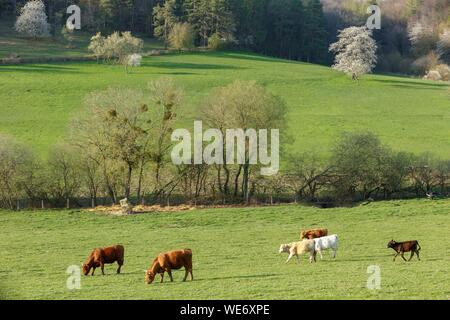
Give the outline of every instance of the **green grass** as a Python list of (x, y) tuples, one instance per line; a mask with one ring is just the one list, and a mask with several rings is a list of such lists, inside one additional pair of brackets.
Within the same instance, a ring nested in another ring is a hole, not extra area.
[[(89, 39), (95, 33), (77, 31), (74, 35), (73, 47), (69, 48), (66, 41), (59, 32), (55, 38), (34, 39), (23, 36), (14, 31), (14, 20), (6, 19), (0, 22), (0, 59), (9, 57), (12, 54), (17, 54), (22, 58), (62, 57), (68, 57), (85, 56), (89, 54), (87, 48), (89, 44)], [(144, 38), (145, 42), (144, 51), (145, 52), (155, 49), (162, 49), (163, 47), (160, 41), (152, 39)]]
[(418, 153), (429, 151), (444, 158), (450, 158), (450, 107), (449, 84), (397, 77), (377, 75), (367, 75), (358, 84), (347, 77), (326, 67), (269, 58), (252, 54), (229, 52), (225, 53), (198, 53), (149, 57), (144, 59), (143, 66), (134, 70), (131, 74), (126, 74), (122, 66), (99, 65), (94, 62), (0, 66), (0, 133), (10, 134), (31, 145), (41, 154), (45, 154), (50, 146), (66, 135), (69, 120), (81, 108), (84, 97), (90, 92), (113, 86), (145, 87), (150, 80), (165, 76), (172, 76), (187, 92), (179, 125), (191, 128), (194, 119), (198, 118), (197, 108), (214, 87), (223, 86), (235, 80), (255, 80), (283, 98), (287, 104), (290, 140), (283, 143), (291, 145), (288, 149), (302, 151), (314, 149), (322, 155), (326, 155), (338, 135), (345, 131), (370, 130), (379, 135), (383, 141), (397, 150)]
[[(450, 299), (450, 285), (448, 278), (450, 255), (450, 220), (448, 212), (450, 201), (414, 200), (372, 203), (366, 206), (325, 210), (296, 206), (289, 206), (258, 208), (197, 210), (188, 212), (140, 215), (123, 217), (103, 216), (85, 212), (69, 211), (0, 212), (0, 255), (2, 259), (0, 270), (0, 296), (4, 299), (18, 298), (23, 299)], [(288, 255), (278, 255), (279, 244), (297, 240), (299, 228), (324, 226), (341, 237), (337, 260), (332, 260), (328, 251), (323, 260), (311, 265), (304, 256), (300, 263), (284, 264)], [(106, 277), (99, 272), (93, 277), (82, 276), (81, 290), (71, 291), (66, 289), (66, 268), (70, 265), (80, 265), (94, 247), (109, 245), (119, 243), (125, 245), (125, 264), (121, 275), (115, 275), (116, 264), (106, 266)], [(144, 271), (160, 251), (188, 247), (193, 250), (195, 282), (181, 283), (184, 271), (174, 273), (174, 283), (154, 284), (148, 287), (144, 282)], [(422, 261), (403, 262), (400, 258), (392, 263), (393, 252), (385, 246), (391, 238), (402, 240), (418, 239), (422, 247)], [(378, 265), (381, 269), (381, 290), (370, 291), (366, 287), (368, 276), (367, 267), (371, 265)]]

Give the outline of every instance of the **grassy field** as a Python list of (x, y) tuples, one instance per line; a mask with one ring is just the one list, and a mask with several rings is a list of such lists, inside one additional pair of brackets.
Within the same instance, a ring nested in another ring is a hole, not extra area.
[[(14, 31), (14, 20), (8, 19), (4, 19), (4, 21), (0, 21), (0, 59), (9, 57), (12, 54), (17, 54), (23, 58), (57, 57), (69, 57), (84, 56), (89, 54), (87, 48), (89, 44), (89, 40), (93, 33), (83, 32), (78, 32), (74, 34), (73, 47), (69, 48), (66, 41), (63, 38), (61, 34), (58, 34), (56, 38), (36, 39), (36, 40), (28, 37), (24, 37)], [(147, 38), (145, 41), (144, 51), (149, 51), (153, 49), (159, 49), (163, 48), (161, 42)]]
[[(0, 270), (0, 296), (4, 299), (18, 298), (25, 299), (412, 299), (450, 299), (449, 267), (450, 257), (450, 220), (448, 212), (450, 200), (435, 201), (414, 200), (375, 203), (365, 206), (325, 210), (298, 206), (254, 208), (196, 210), (187, 212), (114, 217), (76, 211), (0, 212), (0, 255), (2, 259)], [(285, 265), (286, 255), (278, 255), (279, 244), (297, 240), (299, 228), (324, 226), (341, 237), (337, 260), (332, 261), (327, 251), (323, 261), (310, 265), (304, 256), (298, 265), (295, 261)], [(116, 266), (106, 266), (106, 276), (81, 277), (81, 290), (69, 291), (66, 287), (66, 268), (70, 265), (80, 265), (93, 247), (110, 245), (121, 242), (125, 247), (125, 264), (121, 275), (115, 275)], [(174, 283), (146, 285), (144, 281), (144, 271), (159, 252), (171, 249), (190, 247), (193, 253), (195, 282), (181, 283), (184, 271), (174, 273)], [(400, 258), (392, 263), (393, 252), (386, 248), (387, 242), (393, 237), (399, 240), (418, 239), (422, 247), (422, 261), (403, 262)], [(366, 285), (368, 277), (367, 267), (371, 265), (378, 265), (381, 269), (381, 290), (367, 290)]]
[(383, 141), (396, 149), (418, 153), (429, 151), (445, 158), (450, 158), (450, 97), (447, 83), (437, 83), (405, 78), (377, 75), (369, 75), (357, 84), (345, 76), (326, 67), (286, 61), (246, 53), (228, 52), (224, 53), (197, 53), (151, 57), (145, 58), (142, 66), (127, 75), (122, 66), (99, 65), (94, 62), (0, 66), (0, 133), (10, 134), (31, 145), (44, 156), (50, 146), (66, 135), (69, 120), (81, 108), (84, 97), (90, 92), (113, 86), (145, 87), (150, 80), (165, 76), (173, 77), (187, 92), (179, 126), (191, 128), (199, 106), (214, 87), (223, 86), (235, 80), (255, 80), (264, 85), (272, 92), (282, 97), (288, 105), (289, 130), (292, 140), (283, 142), (291, 144), (289, 149), (301, 151), (314, 149), (325, 156), (338, 135), (343, 131), (370, 130), (379, 135)]

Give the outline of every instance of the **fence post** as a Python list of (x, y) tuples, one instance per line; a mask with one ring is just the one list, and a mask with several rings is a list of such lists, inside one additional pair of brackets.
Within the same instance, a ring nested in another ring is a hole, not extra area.
[(17, 198), (16, 203), (17, 211), (20, 211), (20, 200), (18, 199)]
[(44, 202), (44, 200), (41, 200), (41, 209), (45, 209)]
[(70, 200), (71, 199), (67, 198), (66, 203), (66, 208), (69, 209), (70, 207)]

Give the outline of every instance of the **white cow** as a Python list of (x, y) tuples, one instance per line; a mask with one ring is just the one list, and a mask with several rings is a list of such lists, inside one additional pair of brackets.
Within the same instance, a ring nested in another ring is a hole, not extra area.
[(323, 259), (322, 251), (325, 250), (331, 249), (333, 252), (331, 257), (336, 258), (336, 255), (338, 247), (338, 237), (335, 233), (335, 235), (332, 235), (314, 239), (315, 243), (315, 251), (320, 254), (321, 260)]

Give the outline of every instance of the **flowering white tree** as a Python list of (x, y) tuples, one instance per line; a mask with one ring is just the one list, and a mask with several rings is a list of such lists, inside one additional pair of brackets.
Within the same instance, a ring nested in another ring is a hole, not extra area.
[(126, 66), (126, 70), (128, 73), (128, 67), (137, 67), (141, 66), (142, 57), (140, 54), (136, 54), (136, 53), (128, 56)]
[(15, 30), (20, 33), (36, 38), (49, 36), (50, 26), (47, 21), (47, 16), (45, 12), (45, 4), (40, 0), (33, 0), (26, 3), (24, 7), (21, 10), (20, 15), (17, 19), (15, 25)]
[(375, 66), (377, 61), (376, 50), (377, 52), (377, 46), (375, 41), (372, 37), (372, 31), (363, 26), (364, 27), (350, 27), (340, 31), (338, 37), (338, 41), (330, 46), (329, 51), (336, 53), (335, 62), (333, 68), (352, 76), (353, 80), (358, 80), (361, 75), (371, 72)]
[(126, 65), (128, 64), (128, 57), (133, 54), (141, 52), (144, 44), (143, 40), (132, 36), (131, 32), (114, 32), (114, 33), (105, 38), (99, 33), (92, 37), (89, 45), (88, 50), (94, 53), (97, 58), (103, 57), (106, 61), (115, 60), (115, 62)]

